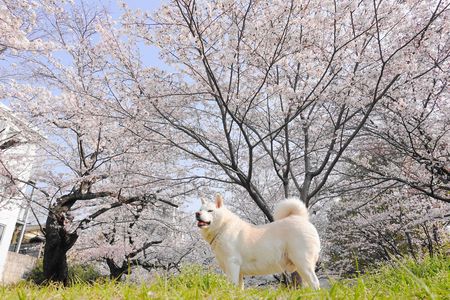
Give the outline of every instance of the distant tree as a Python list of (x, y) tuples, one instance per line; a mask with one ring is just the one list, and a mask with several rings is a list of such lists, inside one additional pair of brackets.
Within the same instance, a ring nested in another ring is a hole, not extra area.
[(121, 208), (120, 213), (108, 214), (99, 219), (92, 225), (74, 248), (70, 255), (73, 259), (83, 262), (90, 262), (94, 261), (105, 264), (109, 270), (110, 278), (120, 280), (123, 275), (129, 275), (137, 268), (142, 268), (148, 271), (160, 270), (169, 271), (173, 270), (180, 271), (181, 263), (188, 260), (195, 251), (196, 239), (192, 237), (192, 230), (193, 218), (187, 218), (178, 212), (168, 209), (163, 206), (157, 207), (153, 206), (145, 209), (141, 207), (138, 211), (133, 211), (126, 207)]
[(327, 226), (323, 236), (324, 243), (323, 260), (327, 270), (338, 273), (353, 273), (357, 271), (363, 272), (368, 268), (395, 257), (410, 256), (419, 259), (424, 253), (432, 256), (441, 250), (443, 245), (448, 244), (448, 236), (445, 231), (445, 226), (448, 222), (450, 214), (450, 209), (446, 203), (424, 195), (417, 194), (413, 188), (403, 185), (394, 188), (390, 183), (375, 187), (363, 189), (344, 196), (331, 206)]

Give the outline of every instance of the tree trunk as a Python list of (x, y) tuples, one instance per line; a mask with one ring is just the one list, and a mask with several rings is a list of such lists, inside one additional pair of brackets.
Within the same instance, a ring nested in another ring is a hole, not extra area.
[(53, 217), (56, 215), (50, 212), (46, 222), (45, 234), (46, 240), (44, 250), (43, 266), (44, 276), (47, 281), (51, 281), (63, 283), (64, 285), (68, 285), (68, 276), (67, 253), (73, 245), (78, 237), (75, 233), (70, 234), (65, 230), (64, 226), (60, 224), (57, 219), (63, 221), (64, 218)]
[(411, 237), (409, 232), (405, 232), (406, 238), (407, 238), (408, 248), (410, 251), (410, 252), (414, 259), (415, 260), (417, 261), (417, 258), (415, 254), (414, 248)]
[(423, 223), (422, 226), (423, 229), (427, 239), (426, 238), (426, 243), (428, 250), (430, 256), (433, 257), (434, 255), (433, 242), (431, 237), (427, 226), (426, 223)]
[(122, 276), (127, 270), (127, 266), (125, 262), (123, 262), (121, 267), (120, 267), (115, 263), (113, 259), (107, 258), (106, 257), (106, 262), (109, 268), (110, 272), (110, 279), (113, 280), (120, 281)]

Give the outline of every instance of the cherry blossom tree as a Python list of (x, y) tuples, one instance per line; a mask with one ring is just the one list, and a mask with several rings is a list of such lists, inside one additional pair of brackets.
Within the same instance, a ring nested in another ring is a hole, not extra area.
[[(334, 174), (334, 170), (377, 106), (391, 102), (410, 89), (412, 83), (424, 91), (433, 85), (431, 79), (446, 77), (443, 66), (448, 63), (448, 3), (444, 1), (425, 2), (419, 1), (328, 1), (319, 3), (288, 1), (267, 2), (263, 1), (202, 1), (174, 0), (165, 5), (153, 16), (129, 10), (124, 14), (123, 23), (132, 36), (136, 34), (150, 44), (160, 48), (162, 58), (177, 71), (156, 77), (162, 87), (155, 94), (145, 89), (145, 83), (136, 78), (135, 83), (141, 86), (142, 95), (139, 104), (147, 97), (146, 110), (158, 112), (169, 131), (155, 131), (152, 121), (143, 119), (148, 127), (186, 155), (198, 169), (191, 176), (196, 179), (203, 179), (241, 186), (268, 219), (272, 220), (270, 208), (274, 200), (292, 195), (299, 195), (308, 206), (313, 205)], [(269, 173), (274, 177), (279, 191), (275, 199), (266, 193), (258, 181), (258, 174)]]
[(161, 135), (166, 141), (186, 154), (193, 168), (192, 179), (239, 187), (252, 199), (268, 220), (272, 220), (271, 205), (280, 198), (297, 195), (309, 206), (324, 207), (323, 199), (330, 198), (327, 189), (343, 189), (341, 173), (347, 162), (358, 150), (353, 149), (354, 142), (361, 143), (372, 123), (388, 127), (390, 123), (373, 121), (371, 117), (379, 108), (395, 106), (407, 94), (420, 98), (422, 94), (434, 93), (446, 85), (447, 75), (445, 71), (450, 51), (448, 40), (448, 2), (397, 1), (330, 1), (318, 3), (289, 1), (187, 1), (175, 0), (165, 5), (153, 16), (129, 10), (124, 14), (123, 23), (133, 37), (137, 34), (150, 45), (158, 45), (162, 57), (175, 71), (155, 78), (162, 86), (155, 95), (147, 91), (143, 82), (135, 80), (143, 94), (139, 104), (147, 99), (146, 110), (158, 113), (168, 130), (154, 130), (154, 121), (143, 119), (150, 131)]
[[(42, 37), (44, 34), (38, 20), (38, 16), (44, 12), (48, 12), (55, 8), (50, 5), (51, 1), (19, 1), (1, 0), (0, 5), (0, 81), (7, 80), (14, 72), (14, 63), (9, 60), (10, 58), (27, 51), (38, 53), (48, 51), (53, 47), (50, 43), (43, 41)], [(13, 112), (6, 107), (0, 106), (0, 174), (4, 195), (3, 199), (13, 199), (15, 194), (21, 190), (11, 177), (21, 177), (17, 174), (12, 173), (19, 173), (28, 167), (32, 158), (30, 152), (23, 149), (33, 147), (34, 141), (41, 138), (33, 128), (29, 128), (28, 124), (15, 116)], [(0, 85), (0, 92), (2, 96), (7, 93), (3, 90), (3, 85)]]
[[(92, 224), (81, 240), (74, 248), (70, 255), (74, 259), (83, 262), (94, 262), (106, 264), (111, 278), (118, 280), (124, 275), (130, 275), (137, 267), (149, 272), (158, 271), (179, 271), (182, 263), (188, 261), (192, 262), (194, 254), (200, 249), (199, 236), (194, 234), (192, 230), (193, 224), (192, 216), (184, 214), (178, 211), (168, 209), (164, 206), (149, 208), (147, 213), (143, 207), (135, 211), (131, 211), (125, 207), (118, 213), (106, 215)], [(195, 258), (196, 263), (202, 261)]]
[(392, 103), (380, 106), (373, 119), (365, 127), (365, 138), (371, 141), (370, 145), (363, 143), (359, 144), (358, 151), (368, 153), (364, 157), (358, 156), (347, 160), (350, 164), (357, 168), (373, 181), (384, 182), (397, 182), (415, 189), (417, 194), (423, 194), (438, 200), (450, 202), (450, 171), (449, 167), (450, 159), (449, 147), (450, 143), (450, 123), (448, 117), (450, 110), (447, 78), (439, 79), (432, 78), (428, 89), (419, 89), (416, 85), (411, 86), (411, 91), (400, 98), (393, 99)]
[(323, 236), (324, 246), (323, 253), (325, 257), (323, 261), (328, 272), (343, 273), (352, 273), (358, 271), (365, 271), (368, 266), (372, 266), (395, 257), (402, 257), (408, 255), (416, 259), (426, 253), (431, 256), (438, 252), (440, 248), (448, 242), (448, 236), (445, 231), (445, 225), (448, 221), (450, 211), (447, 204), (422, 194), (417, 194), (414, 189), (406, 185), (394, 187), (390, 184), (380, 185), (375, 188), (368, 188), (348, 193), (331, 206), (327, 227)]
[[(133, 119), (133, 111), (139, 108), (130, 107), (130, 85), (120, 76), (120, 72), (108, 63), (109, 49), (106, 41), (102, 42), (99, 30), (104, 34), (113, 22), (104, 12), (91, 8), (85, 2), (68, 7), (67, 11), (47, 15), (48, 27), (54, 30), (48, 32), (47, 38), (55, 47), (54, 51), (47, 53), (24, 53), (17, 57), (17, 76), (4, 85), (4, 89), (14, 111), (21, 114), (48, 137), (48, 142), (39, 144), (46, 155), (43, 167), (36, 176), (35, 183), (26, 182), (36, 188), (42, 206), (47, 207), (48, 215), (45, 226), (44, 275), (49, 280), (67, 282), (67, 253), (74, 245), (82, 231), (95, 220), (110, 211), (124, 206), (131, 207), (151, 206), (159, 203), (172, 207), (177, 206), (171, 198), (178, 193), (185, 193), (184, 187), (167, 189), (171, 185), (171, 177), (176, 167), (176, 155), (156, 139), (151, 140), (150, 135), (146, 141), (131, 133), (140, 131)], [(130, 67), (136, 67), (134, 48), (131, 41), (121, 43), (123, 61), (132, 62)]]
[[(379, 106), (364, 127), (362, 135), (344, 159), (346, 167), (340, 168), (342, 180), (333, 189), (340, 200), (332, 209), (333, 213), (328, 220), (326, 235), (326, 251), (330, 267), (350, 272), (355, 270), (355, 259), (357, 259), (360, 270), (367, 266), (394, 256), (408, 255), (418, 258), (425, 252), (432, 256), (447, 240), (445, 229), (448, 224), (450, 213), (448, 191), (450, 187), (448, 173), (449, 154), (448, 149), (449, 140), (448, 103), (448, 77), (422, 78), (430, 83), (425, 85), (421, 80), (409, 85), (402, 94)], [(439, 60), (443, 53), (438, 51), (436, 56)]]
[[(35, 168), (37, 154), (36, 152), (38, 143), (43, 140), (42, 136), (25, 122), (19, 118), (7, 107), (0, 104), (0, 205), (6, 209), (11, 204), (15, 206), (20, 205), (26, 205), (29, 203), (23, 201), (24, 191), (24, 181), (28, 181)], [(15, 180), (16, 177), (20, 180)]]
[[(449, 1), (323, 1), (319, 3), (291, 1), (241, 1), (171, 0), (152, 15), (126, 8), (120, 22), (82, 2), (74, 5), (52, 4), (42, 20), (48, 25), (42, 43), (52, 45), (52, 51), (20, 52), (16, 58), (15, 75), (2, 83), (1, 89), (16, 111), (47, 135), (49, 141), (39, 145), (48, 157), (34, 185), (49, 213), (45, 229), (47, 240), (44, 258), (44, 268), (48, 279), (63, 281), (67, 279), (66, 256), (84, 229), (97, 236), (96, 227), (105, 230), (96, 249), (105, 253), (117, 249), (117, 256), (95, 255), (109, 261), (111, 274), (118, 277), (130, 263), (151, 268), (169, 264), (160, 262), (167, 256), (156, 250), (150, 260), (146, 252), (169, 247), (158, 233), (161, 224), (145, 225), (144, 219), (154, 213), (162, 220), (164, 216), (151, 209), (157, 206), (177, 207), (176, 196), (226, 188), (230, 195), (239, 195), (239, 199), (233, 203), (254, 219), (258, 208), (267, 221), (272, 221), (271, 207), (281, 198), (296, 195), (312, 209), (330, 206), (329, 195), (337, 193), (357, 206), (363, 204), (345, 194), (354, 189), (349, 186), (369, 180), (375, 187), (394, 188), (403, 192), (406, 185), (421, 193), (413, 199), (423, 200), (422, 193), (437, 199), (448, 197), (446, 159), (448, 155), (448, 122), (434, 123), (447, 114), (449, 47)], [(142, 41), (150, 47), (158, 47), (165, 66), (152, 67), (144, 63), (143, 54), (147, 49)], [(135, 238), (144, 230), (154, 230), (155, 235), (146, 239)], [(385, 205), (378, 200), (367, 205), (376, 210)], [(9, 49), (15, 48), (13, 43), (2, 42)], [(365, 193), (375, 193), (367, 185)], [(184, 257), (180, 250), (174, 257)]]
[(43, 42), (39, 37), (40, 31), (38, 17), (44, 11), (48, 12), (53, 11), (60, 7), (52, 5), (53, 1), (20, 1), (2, 0), (0, 3), (0, 30), (2, 33), (0, 37), (0, 55), (6, 55), (7, 51), (15, 53), (22, 51), (28, 51), (32, 50), (37, 51), (48, 49), (49, 44)]

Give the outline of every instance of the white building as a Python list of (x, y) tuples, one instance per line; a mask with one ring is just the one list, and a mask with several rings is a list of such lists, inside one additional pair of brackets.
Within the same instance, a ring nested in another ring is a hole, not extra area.
[[(21, 242), (24, 236), (27, 219), (29, 212), (29, 200), (33, 190), (27, 183), (31, 178), (36, 162), (37, 143), (42, 137), (25, 122), (14, 116), (10, 110), (5, 106), (0, 103), (0, 282), (12, 282), (11, 275), (7, 265), (14, 262), (13, 272), (17, 272), (19, 267), (14, 261), (27, 261), (27, 258), (21, 258), (15, 254), (19, 252)], [(11, 177), (18, 178), (12, 182)]]

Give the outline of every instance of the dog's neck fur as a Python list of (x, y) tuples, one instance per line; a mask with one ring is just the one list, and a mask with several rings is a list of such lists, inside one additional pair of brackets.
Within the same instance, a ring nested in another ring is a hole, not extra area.
[(225, 224), (229, 223), (229, 220), (233, 219), (237, 220), (242, 223), (247, 223), (225, 207), (221, 207), (223, 215), (221, 219), (218, 223), (213, 223), (211, 227), (205, 228), (201, 230), (202, 235), (207, 242), (209, 243), (212, 248), (214, 248), (214, 244), (218, 239), (218, 237), (228, 228)]

